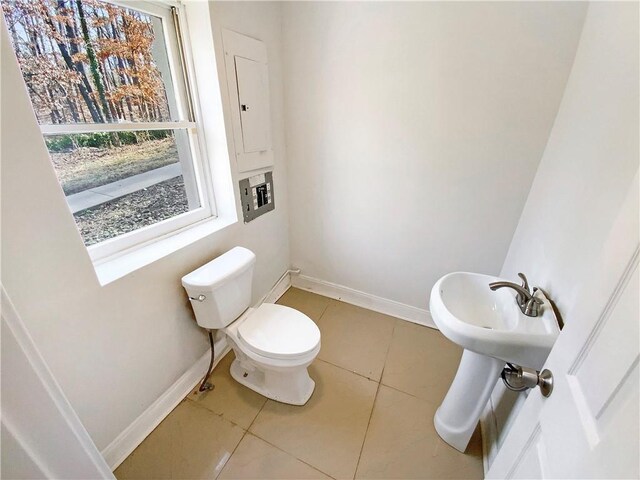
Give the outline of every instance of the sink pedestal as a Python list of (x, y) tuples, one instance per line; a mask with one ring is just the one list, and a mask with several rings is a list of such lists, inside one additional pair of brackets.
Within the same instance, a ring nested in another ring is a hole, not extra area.
[(456, 375), (442, 403), (436, 412), (434, 419), (435, 428), (440, 437), (446, 442), (458, 450), (464, 452), (489, 398), (504, 366), (505, 362), (491, 357), (479, 354), (465, 349), (462, 356)]

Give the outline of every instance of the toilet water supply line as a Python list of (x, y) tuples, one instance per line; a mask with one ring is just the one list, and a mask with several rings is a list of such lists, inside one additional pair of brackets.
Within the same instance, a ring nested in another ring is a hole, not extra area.
[(213, 334), (213, 330), (208, 330), (208, 334), (210, 342), (211, 354), (209, 366), (206, 374), (202, 381), (198, 390), (200, 392), (206, 391), (213, 390), (214, 385), (207, 381), (211, 374), (213, 367), (215, 355), (215, 351)]
[[(208, 381), (213, 369), (215, 354), (214, 339), (212, 330), (208, 330), (208, 334), (210, 342), (211, 354), (209, 366), (207, 372), (202, 381), (197, 392), (209, 391), (214, 389), (214, 385), (209, 382)], [(262, 298), (259, 304), (262, 304), (268, 298), (269, 298), (278, 286), (287, 275), (293, 274), (297, 275), (301, 273), (301, 268), (292, 268), (285, 271), (273, 286), (269, 292)]]

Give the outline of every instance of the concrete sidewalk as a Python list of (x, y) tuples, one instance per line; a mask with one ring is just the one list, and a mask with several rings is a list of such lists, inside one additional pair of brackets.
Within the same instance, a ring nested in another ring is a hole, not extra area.
[(66, 198), (72, 213), (105, 203), (128, 194), (154, 185), (178, 176), (182, 175), (181, 164), (179, 162), (159, 168), (140, 174), (131, 176), (124, 179), (67, 196)]

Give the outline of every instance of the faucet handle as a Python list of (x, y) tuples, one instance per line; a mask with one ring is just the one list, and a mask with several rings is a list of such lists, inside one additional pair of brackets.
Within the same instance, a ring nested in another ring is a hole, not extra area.
[[(518, 292), (516, 296), (517, 302), (523, 310), (523, 312), (529, 298), (522, 293)], [(522, 287), (526, 292), (531, 293), (528, 282), (527, 278), (524, 273), (519, 272), (518, 275), (522, 280)]]
[(525, 308), (523, 311), (524, 314), (531, 317), (537, 317), (539, 313), (539, 308), (544, 302), (540, 299), (535, 297), (531, 297), (526, 303)]
[(522, 280), (522, 287), (526, 290), (530, 292), (529, 284), (527, 278), (525, 274), (520, 272), (518, 275)]

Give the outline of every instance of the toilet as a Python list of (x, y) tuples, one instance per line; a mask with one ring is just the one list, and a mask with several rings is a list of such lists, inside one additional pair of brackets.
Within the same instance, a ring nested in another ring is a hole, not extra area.
[(297, 310), (284, 306), (265, 303), (256, 308), (249, 308), (251, 302), (253, 273), (256, 257), (254, 253), (244, 247), (236, 247), (183, 277), (182, 284), (189, 296), (198, 325), (209, 330), (222, 330), (235, 353), (236, 358), (231, 366), (230, 373), (235, 380), (249, 388), (271, 399), (287, 404), (305, 405), (314, 391), (315, 383), (310, 377), (307, 369), (320, 351), (320, 331), (311, 319)]

